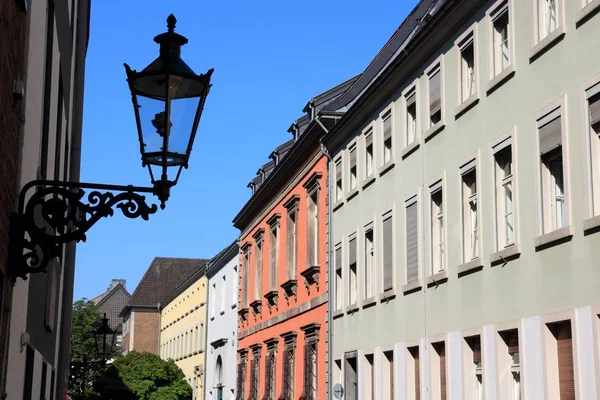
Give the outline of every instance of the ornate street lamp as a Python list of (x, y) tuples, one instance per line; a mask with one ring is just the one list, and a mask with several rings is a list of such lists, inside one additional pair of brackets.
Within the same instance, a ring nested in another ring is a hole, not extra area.
[(174, 32), (176, 20), (172, 13), (167, 19), (168, 31), (155, 37), (154, 41), (160, 45), (159, 57), (140, 72), (133, 70), (126, 64), (127, 81), (131, 91), (140, 145), (142, 165), (149, 168), (152, 187), (125, 186), (50, 180), (36, 180), (25, 184), (20, 193), (17, 212), (11, 218), (10, 266), (12, 279), (20, 278), (27, 279), (27, 274), (46, 271), (50, 262), (62, 254), (62, 245), (72, 241), (85, 241), (87, 232), (100, 218), (114, 215), (114, 208), (120, 209), (123, 215), (129, 218), (141, 217), (146, 220), (159, 209), (156, 204), (148, 205), (144, 193), (156, 195), (163, 210), (169, 197), (171, 187), (176, 184), (183, 168), (187, 168), (194, 140), (210, 85), (213, 68), (205, 74), (196, 75), (181, 58), (181, 46), (189, 42), (186, 38)]
[(105, 361), (112, 355), (116, 338), (117, 336), (116, 332), (112, 330), (108, 324), (108, 319), (105, 312), (104, 314), (101, 325), (94, 333), (95, 340), (98, 357), (103, 361)]

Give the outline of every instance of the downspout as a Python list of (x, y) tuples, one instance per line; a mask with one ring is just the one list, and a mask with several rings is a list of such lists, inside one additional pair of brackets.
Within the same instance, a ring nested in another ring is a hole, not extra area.
[[(333, 249), (331, 235), (332, 211), (332, 202), (330, 198), (331, 179), (331, 175), (329, 166), (332, 159), (328, 151), (321, 138), (319, 141), (320, 146), (320, 150), (327, 159), (327, 206), (328, 210), (327, 215), (327, 270), (328, 282), (327, 286), (328, 290), (327, 317), (327, 345), (328, 349), (327, 354), (327, 361), (326, 376), (328, 377), (327, 388), (327, 398), (331, 398), (331, 393), (333, 392), (332, 365), (333, 362), (332, 343), (333, 336), (332, 331), (333, 317), (331, 309), (331, 305), (333, 301), (333, 294), (331, 288), (332, 276), (332, 261), (331, 263)], [(328, 131), (321, 122), (319, 116), (315, 119), (327, 135)]]
[(158, 354), (161, 359), (162, 359), (160, 344), (162, 334), (161, 329), (162, 314), (161, 313), (161, 303), (159, 302), (157, 303), (158, 319), (158, 330), (159, 334), (157, 339), (158, 343)]
[[(77, 25), (75, 43), (75, 66), (72, 103), (72, 113), (73, 119), (72, 128), (69, 181), (80, 182), (81, 147), (83, 120), (84, 87), (85, 73), (85, 64), (88, 42), (91, 0), (79, 0), (77, 6)], [(55, 399), (59, 399), (62, 393), (68, 389), (68, 377), (70, 358), (71, 325), (76, 254), (76, 245), (73, 241), (65, 244), (65, 252), (62, 312), (60, 347), (56, 378), (55, 392), (53, 395)], [(82, 36), (82, 32), (86, 32), (86, 37)]]

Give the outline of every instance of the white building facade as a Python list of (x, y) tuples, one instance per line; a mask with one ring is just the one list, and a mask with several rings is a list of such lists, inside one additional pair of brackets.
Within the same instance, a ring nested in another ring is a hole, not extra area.
[(597, 399), (600, 394), (600, 205), (600, 55), (595, 38), (600, 37), (600, 0), (465, 1), (425, 0), (420, 2), (349, 94), (356, 96), (351, 107), (323, 140), (330, 154), (330, 303), (332, 384), (342, 384), (345, 400), (437, 399)]
[(232, 400), (236, 398), (236, 392), (237, 329), (238, 275), (239, 248), (237, 241), (230, 245), (209, 262), (206, 268), (206, 272), (208, 279), (208, 314), (205, 371), (205, 400)]

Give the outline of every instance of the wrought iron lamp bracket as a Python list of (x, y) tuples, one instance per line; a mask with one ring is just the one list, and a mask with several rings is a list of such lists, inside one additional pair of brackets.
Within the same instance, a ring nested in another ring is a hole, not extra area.
[[(50, 261), (62, 255), (62, 246), (71, 241), (86, 241), (86, 232), (102, 218), (114, 215), (114, 209), (118, 208), (125, 217), (147, 219), (159, 209), (156, 204), (149, 205), (142, 193), (155, 194), (162, 201), (161, 208), (164, 208), (165, 192), (168, 199), (168, 189), (159, 185), (152, 187), (123, 186), (115, 185), (45, 180), (35, 180), (25, 185), (20, 192), (18, 210), (11, 218), (11, 238), (9, 260), (12, 278), (15, 279), (19, 277), (26, 280), (28, 274), (46, 272)], [(29, 192), (34, 192), (28, 197)]]

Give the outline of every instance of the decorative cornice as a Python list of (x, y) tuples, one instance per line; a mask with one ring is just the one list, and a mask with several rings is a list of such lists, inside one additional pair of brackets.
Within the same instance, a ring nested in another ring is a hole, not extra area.
[(271, 314), (273, 313), (273, 308), (275, 308), (275, 310), (278, 310), (278, 302), (279, 294), (278, 290), (272, 290), (265, 294), (264, 296), (267, 301), (267, 305)]
[(288, 305), (289, 305), (289, 300), (292, 295), (297, 302), (297, 280), (295, 279), (290, 279), (280, 285), (284, 290), (284, 296)]
[(211, 342), (211, 346), (216, 349), (216, 348), (224, 346), (228, 341), (228, 339), (226, 338), (221, 338)]
[(250, 304), (251, 309), (252, 308), (255, 320), (259, 319), (258, 318), (258, 316), (262, 316), (262, 302), (259, 298), (251, 303)]
[(245, 252), (249, 250), (252, 246), (252, 243), (250, 242), (246, 242), (240, 246), (240, 250), (243, 252)]
[(251, 345), (250, 348), (252, 351), (253, 355), (260, 354), (261, 350), (262, 350), (263, 344), (261, 343), (258, 343)]
[(298, 333), (295, 331), (287, 331), (289, 332), (282, 333), (280, 336), (283, 338), (286, 345), (291, 343), (295, 343)]
[(261, 243), (263, 241), (265, 229), (263, 228), (261, 228), (257, 230), (252, 236), (257, 244)]
[(310, 295), (310, 286), (315, 283), (318, 292), (319, 290), (319, 284), (320, 266), (316, 266), (312, 266), (308, 268), (301, 272), (301, 274), (304, 278), (306, 290)]
[(303, 185), (303, 186), (306, 190), (310, 192), (314, 190), (315, 189), (320, 189), (320, 181), (322, 176), (322, 172), (318, 171), (314, 171), (310, 176)]
[(268, 349), (276, 348), (279, 341), (279, 338), (275, 337), (265, 340), (264, 342)]
[(293, 194), (295, 195), (290, 196), (290, 198), (283, 203), (283, 207), (287, 209), (288, 213), (293, 212), (298, 210), (300, 197), (298, 194)]
[(277, 225), (278, 227), (281, 216), (281, 214), (279, 213), (274, 213), (266, 222), (267, 224), (272, 227), (276, 225)]

